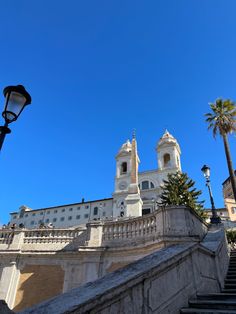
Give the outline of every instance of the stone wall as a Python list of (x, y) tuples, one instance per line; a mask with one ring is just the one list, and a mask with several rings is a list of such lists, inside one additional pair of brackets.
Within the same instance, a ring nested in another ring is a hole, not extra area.
[(54, 265), (26, 265), (21, 271), (15, 301), (14, 311), (18, 311), (48, 299), (62, 293), (63, 292), (64, 272), (60, 266)]
[(200, 243), (189, 243), (174, 245), (170, 247), (162, 249), (143, 258), (121, 269), (107, 275), (102, 278), (66, 293), (20, 313), (21, 314), (79, 314), (86, 313), (97, 314), (120, 313), (124, 314), (133, 313), (137, 314), (146, 313), (165, 313), (178, 314), (180, 308), (186, 306), (189, 298), (194, 296), (198, 293), (218, 292), (222, 288), (228, 265), (227, 242), (226, 244), (224, 231), (220, 229), (212, 229), (208, 234), (204, 240)]

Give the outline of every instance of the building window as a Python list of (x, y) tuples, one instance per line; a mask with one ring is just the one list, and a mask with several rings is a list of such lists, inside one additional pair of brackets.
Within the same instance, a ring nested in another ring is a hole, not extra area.
[(72, 220), (72, 216), (70, 216), (69, 215), (68, 220)]
[(88, 218), (89, 216), (90, 215), (86, 214), (85, 213), (84, 218)]
[(152, 189), (156, 187), (154, 185), (151, 181), (150, 183), (150, 188)]
[(80, 219), (80, 215), (76, 215), (76, 218), (77, 220)]
[(60, 220), (60, 221), (64, 221), (65, 219), (65, 217), (61, 217)]
[(164, 167), (170, 167), (170, 154), (165, 154), (163, 158), (164, 163)]
[(80, 206), (79, 207), (78, 205), (77, 210), (80, 210)]
[(23, 215), (26, 217), (28, 217), (28, 214)]
[(46, 219), (45, 222), (48, 223), (49, 223), (49, 219)]
[(73, 211), (73, 208), (69, 208), (69, 211)]
[(104, 210), (103, 212), (103, 217), (107, 216), (106, 215), (106, 212)]
[(150, 189), (149, 188), (149, 181), (143, 181), (142, 184), (142, 190)]
[(45, 213), (41, 212), (40, 211), (40, 215), (43, 215)]
[(62, 212), (65, 212), (65, 209), (62, 209)]
[(236, 207), (232, 207), (231, 210), (232, 214), (236, 214)]
[(29, 224), (34, 225), (34, 221), (30, 221), (32, 222)]
[(85, 209), (89, 209), (89, 205), (87, 205), (86, 204)]
[(142, 211), (142, 215), (145, 215), (150, 213), (151, 212), (150, 208), (144, 208)]
[(59, 211), (55, 210), (54, 209), (54, 213), (57, 213)]
[(121, 174), (123, 174), (127, 173), (127, 162), (123, 162), (121, 165)]
[(95, 207), (93, 211), (93, 215), (98, 215), (98, 207)]
[(36, 214), (37, 213), (33, 213), (32, 216), (35, 216)]
[(47, 211), (47, 214), (50, 214), (50, 211)]
[(57, 220), (57, 218), (53, 218), (53, 222), (56, 222)]

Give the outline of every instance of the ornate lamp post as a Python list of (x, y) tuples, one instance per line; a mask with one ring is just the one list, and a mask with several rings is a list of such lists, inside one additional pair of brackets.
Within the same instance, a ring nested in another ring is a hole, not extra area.
[(215, 209), (214, 201), (211, 188), (210, 179), (210, 167), (204, 165), (201, 170), (202, 171), (204, 176), (206, 179), (206, 186), (208, 187), (211, 204), (212, 212), (212, 218), (211, 216), (210, 220), (212, 224), (216, 224), (221, 223), (221, 219), (220, 218), (217, 214), (216, 207)]
[(2, 147), (6, 134), (12, 133), (11, 132), (11, 131), (8, 127), (9, 124), (17, 120), (17, 119), (25, 107), (25, 106), (30, 104), (31, 102), (31, 97), (29, 93), (25, 90), (24, 86), (20, 85), (16, 85), (18, 86), (9, 86), (5, 88), (4, 88), (3, 92), (5, 99), (5, 104), (4, 109), (2, 113), (3, 119), (4, 117), (5, 122), (4, 126), (0, 126), (0, 152)]

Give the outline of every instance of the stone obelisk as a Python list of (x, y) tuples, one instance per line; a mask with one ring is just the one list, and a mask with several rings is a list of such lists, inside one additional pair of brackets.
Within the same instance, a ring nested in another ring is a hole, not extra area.
[(128, 190), (128, 194), (126, 198), (125, 197), (126, 203), (126, 215), (131, 217), (142, 216), (142, 204), (143, 204), (142, 200), (140, 196), (140, 193), (138, 185), (138, 168), (139, 160), (137, 152), (137, 145), (135, 133), (133, 133), (132, 145), (131, 156), (131, 177), (130, 184)]

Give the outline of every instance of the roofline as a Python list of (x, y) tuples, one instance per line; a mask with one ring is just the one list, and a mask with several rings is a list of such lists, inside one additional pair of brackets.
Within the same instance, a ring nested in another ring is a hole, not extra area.
[[(223, 185), (230, 179), (230, 175), (222, 184)], [(236, 177), (236, 170), (234, 170), (234, 174)]]
[[(105, 199), (100, 199), (91, 201), (87, 201), (78, 203), (74, 203), (61, 205), (48, 207), (44, 208), (35, 209), (31, 209), (29, 212), (45, 210), (58, 208), (70, 206), (86, 204), (91, 203), (102, 201), (113, 200), (113, 198), (103, 198)], [(20, 212), (14, 212), (10, 213), (10, 215), (13, 214), (17, 214)]]
[(158, 172), (158, 169), (153, 169), (155, 170), (149, 170), (138, 172), (138, 174), (141, 174), (154, 172)]
[[(227, 210), (227, 208), (226, 207), (222, 207), (220, 208), (216, 208), (217, 211), (224, 210), (228, 211)], [(204, 209), (204, 211), (210, 212), (213, 210), (211, 208), (208, 208)]]

